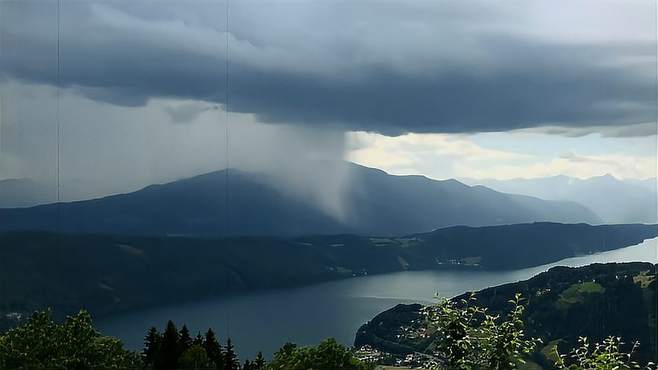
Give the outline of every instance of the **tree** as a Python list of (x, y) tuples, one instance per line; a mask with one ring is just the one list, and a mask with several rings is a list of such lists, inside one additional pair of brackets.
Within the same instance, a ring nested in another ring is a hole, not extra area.
[(289, 343), (285, 345), (274, 355), (274, 359), (266, 368), (272, 370), (306, 370), (310, 369), (317, 370), (373, 370), (375, 365), (362, 362), (355, 358), (349, 349), (330, 338), (322, 342), (317, 347), (304, 347), (300, 348), (293, 344)]
[(253, 364), (247, 359), (246, 359), (242, 367), (242, 370), (254, 370)]
[(162, 337), (158, 331), (155, 327), (151, 327), (148, 332), (145, 338), (144, 343), (144, 348), (142, 352), (145, 366), (154, 366), (156, 358), (159, 354), (159, 348), (161, 344)]
[(505, 320), (500, 321), (498, 316), (489, 315), (485, 313), (485, 319), (482, 325), (482, 331), (485, 335), (483, 340), (485, 353), (489, 352), (488, 361), (488, 368), (498, 370), (513, 370), (520, 364), (524, 364), (525, 360), (541, 341), (536, 338), (526, 339), (524, 332), (524, 323), (522, 318), (525, 308), (523, 304), (521, 295), (517, 293), (514, 298), (508, 301), (513, 307), (507, 315)]
[[(579, 337), (579, 346), (571, 351), (570, 356), (562, 355), (558, 352), (557, 345), (555, 348), (557, 355), (557, 363), (555, 364), (558, 369), (581, 370), (616, 370), (639, 369), (640, 365), (636, 362), (632, 360), (632, 356), (639, 347), (639, 343), (635, 342), (628, 353), (622, 351), (621, 347), (624, 344), (619, 337), (611, 337), (606, 338), (603, 342), (591, 345), (585, 337)], [(646, 366), (647, 370), (656, 364), (650, 363)]]
[(274, 354), (274, 361), (279, 362), (285, 362), (285, 359), (292, 357), (297, 349), (297, 345), (293, 343), (287, 341), (281, 349)]
[(142, 366), (139, 356), (135, 353), (125, 350), (118, 339), (103, 336), (93, 328), (91, 317), (86, 311), (81, 311), (77, 314), (67, 317), (63, 324), (59, 324), (54, 321), (50, 311), (41, 311), (35, 313), (27, 322), (7, 332), (4, 336), (0, 336), (0, 369), (69, 369), (76, 370), (110, 368), (117, 369), (124, 369), (137, 368)]
[(224, 360), (224, 370), (238, 370), (240, 366), (238, 360), (237, 356), (234, 350), (234, 347), (230, 338), (228, 338), (226, 346), (223, 354)]
[(198, 332), (198, 333), (194, 339), (192, 343), (194, 345), (198, 345), (203, 347), (203, 343), (204, 339), (200, 332)]
[(256, 357), (254, 364), (254, 369), (260, 370), (264, 369), (266, 364), (265, 360), (261, 351), (259, 351)]
[(223, 369), (224, 364), (222, 350), (213, 330), (209, 328), (205, 335), (203, 346), (209, 358), (215, 365), (217, 369)]
[(497, 315), (490, 315), (486, 308), (476, 307), (474, 295), (459, 302), (448, 300), (443, 301), (431, 311), (429, 316), (430, 326), (436, 331), (438, 340), (433, 344), (432, 360), (428, 366), (434, 369), (468, 370), (484, 368), (494, 370), (511, 370), (524, 363), (524, 359), (533, 351), (540, 340), (535, 338), (527, 339), (524, 334), (522, 317), (524, 310), (521, 297), (518, 293), (509, 303), (513, 306), (511, 310), (504, 319)]
[(188, 329), (186, 325), (185, 326), (184, 324), (179, 333), (179, 353), (181, 354), (191, 347), (193, 341), (191, 337)]
[(178, 360), (180, 355), (179, 348), (179, 334), (174, 323), (170, 320), (167, 324), (164, 332), (162, 336), (161, 344), (158, 358), (155, 364), (155, 368), (158, 369), (169, 370), (178, 368)]
[(180, 367), (183, 369), (209, 369), (215, 366), (214, 365), (207, 355), (203, 347), (195, 344), (191, 346), (186, 350), (182, 354), (179, 361)]

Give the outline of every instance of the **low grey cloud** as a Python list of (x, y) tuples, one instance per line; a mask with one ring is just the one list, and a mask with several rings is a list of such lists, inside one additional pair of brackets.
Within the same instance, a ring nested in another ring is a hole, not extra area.
[[(391, 135), (406, 133), (503, 131), (537, 127), (625, 127), (656, 121), (656, 59), (655, 4), (651, 2), (615, 2), (593, 1), (565, 2), (566, 8), (551, 2), (467, 2), (405, 3), (393, 1), (335, 2), (271, 2), (231, 1), (227, 34), (225, 2), (148, 2), (135, 4), (127, 2), (83, 2), (62, 0), (60, 34), (60, 85), (92, 99), (125, 106), (141, 106), (154, 97), (206, 101), (212, 106), (228, 99), (230, 111), (255, 114), (259, 121), (352, 131), (371, 131)], [(3, 76), (31, 83), (57, 85), (55, 2), (3, 2), (3, 56), (0, 66)], [(168, 111), (175, 122), (191, 121), (202, 112), (184, 106)], [(628, 130), (605, 130), (613, 135), (628, 135)]]
[(212, 105), (196, 103), (191, 103), (187, 102), (189, 103), (184, 103), (165, 107), (165, 111), (170, 115), (172, 122), (177, 123), (189, 123), (194, 121), (203, 113), (209, 111), (221, 109), (216, 105)]
[(592, 134), (598, 134), (603, 137), (626, 138), (656, 136), (658, 133), (658, 123), (654, 122), (648, 122), (646, 123), (631, 124), (614, 126), (614, 125), (607, 126), (601, 125), (597, 126), (577, 127), (551, 126), (519, 130), (520, 131), (533, 132), (577, 138)]

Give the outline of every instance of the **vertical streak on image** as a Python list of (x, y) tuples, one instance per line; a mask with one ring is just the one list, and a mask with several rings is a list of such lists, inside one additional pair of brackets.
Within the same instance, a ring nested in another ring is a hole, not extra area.
[[(226, 231), (224, 237), (227, 238), (230, 234), (230, 218), (229, 203), (230, 199), (229, 188), (230, 190), (229, 181), (230, 162), (229, 155), (229, 45), (230, 40), (229, 37), (229, 15), (230, 5), (229, 0), (226, 0), (225, 17), (225, 87), (225, 100), (224, 104), (225, 116), (225, 160), (226, 164), (225, 169), (225, 227)], [(230, 312), (227, 312), (226, 325), (226, 332), (227, 338), (230, 338)]]
[(61, 152), (61, 136), (60, 113), (61, 77), (60, 39), (61, 33), (61, 0), (57, 0), (56, 20), (57, 26), (57, 30), (56, 51), (57, 55), (56, 62), (56, 113), (55, 117), (56, 121), (56, 142), (56, 167), (57, 207), (56, 218), (57, 216), (56, 229), (59, 234), (61, 231)]
[[(655, 163), (653, 177), (654, 175), (656, 191), (658, 192), (658, 113), (658, 3), (652, 2), (654, 9), (653, 8), (654, 20), (654, 39), (655, 72), (654, 87), (656, 95), (654, 114), (654, 121), (656, 126), (655, 147), (654, 154), (655, 152), (654, 163)], [(654, 323), (658, 324), (658, 283), (654, 283), (655, 290), (654, 295), (654, 306), (655, 312), (653, 313)], [(654, 330), (654, 336), (653, 340), (655, 348), (654, 349), (654, 353), (658, 354), (658, 330)], [(654, 206), (655, 210), (656, 220), (658, 220), (658, 197), (656, 197)], [(654, 279), (658, 280), (658, 265), (654, 264)], [(658, 248), (656, 248), (655, 260), (658, 260)]]
[[(654, 123), (656, 126), (656, 131), (654, 153), (654, 163), (658, 165), (658, 3), (652, 2), (654, 18), (654, 56), (655, 68), (654, 89), (656, 98), (654, 110)], [(658, 316), (658, 284), (654, 283), (655, 291), (653, 292), (654, 300), (654, 305), (653, 305), (655, 312), (653, 312), (654, 322), (655, 323)], [(658, 331), (654, 330), (652, 339), (654, 347), (654, 353), (658, 353)], [(653, 176), (656, 181), (653, 185), (657, 188), (653, 189), (658, 191), (658, 169), (655, 165)], [(654, 208), (655, 219), (658, 219), (658, 197), (656, 197), (655, 204), (649, 205)], [(658, 279), (658, 265), (654, 264), (654, 279)], [(658, 247), (655, 250), (655, 260), (658, 260)]]
[(225, 100), (224, 104), (225, 116), (225, 189), (225, 231), (224, 235), (229, 235), (230, 231), (229, 222), (229, 173), (230, 169), (229, 148), (229, 71), (229, 0), (226, 0), (225, 15), (225, 87), (224, 85), (225, 93)]
[[(4, 168), (4, 151), (3, 153), (4, 145), (4, 127), (6, 116), (5, 107), (4, 86), (0, 84), (0, 176), (2, 176), (2, 172)], [(0, 66), (2, 66), (4, 58), (5, 37), (4, 20), (4, 2), (0, 2)]]

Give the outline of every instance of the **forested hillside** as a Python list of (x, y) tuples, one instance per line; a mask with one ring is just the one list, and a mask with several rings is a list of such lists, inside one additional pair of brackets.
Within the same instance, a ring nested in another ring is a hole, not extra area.
[(619, 248), (639, 243), (658, 234), (658, 226), (633, 225), (591, 226), (585, 225), (536, 223), (531, 224), (478, 228), (458, 227), (442, 229), (429, 233), (396, 238), (366, 237), (347, 235), (292, 238), (226, 238), (222, 239), (176, 238), (153, 238), (93, 235), (64, 235), (45, 233), (0, 233), (0, 311), (4, 314), (25, 313), (51, 306), (56, 314), (71, 313), (83, 307), (98, 315), (153, 305), (229, 295), (262, 289), (293, 287), (331, 280), (405, 270), (522, 268), (556, 261), (565, 258)]
[[(510, 308), (509, 301), (517, 292), (526, 298), (527, 305), (523, 318), (526, 324), (525, 331), (528, 336), (541, 338), (543, 343), (532, 359), (544, 367), (550, 365), (554, 356), (554, 346), (558, 346), (563, 353), (576, 346), (579, 336), (588, 337), (590, 342), (602, 341), (609, 336), (620, 336), (630, 347), (636, 340), (640, 344), (637, 355), (638, 359), (655, 362), (657, 355), (656, 301), (657, 285), (655, 264), (639, 263), (626, 263), (595, 264), (579, 268), (555, 267), (528, 280), (490, 288), (475, 293), (475, 305), (488, 308), (492, 313), (505, 314)], [(399, 305), (394, 308), (380, 314), (358, 331), (355, 342), (356, 347), (368, 345), (383, 351), (403, 355), (408, 353), (428, 351), (436, 338), (432, 332), (427, 330), (427, 308), (420, 305)], [(452, 299), (456, 302), (469, 298), (466, 294)]]

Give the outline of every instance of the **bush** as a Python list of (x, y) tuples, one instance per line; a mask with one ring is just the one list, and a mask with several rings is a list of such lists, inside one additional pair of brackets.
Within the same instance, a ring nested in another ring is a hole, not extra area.
[[(632, 360), (632, 356), (640, 345), (636, 341), (632, 346), (629, 352), (623, 352), (621, 347), (624, 344), (619, 337), (611, 337), (606, 338), (603, 342), (591, 345), (585, 337), (579, 337), (579, 346), (571, 351), (570, 355), (561, 355), (556, 348), (557, 360), (556, 366), (558, 369), (579, 370), (619, 370), (638, 369), (642, 368), (638, 363)], [(648, 369), (656, 369), (655, 363), (649, 363), (643, 368)]]
[(507, 370), (514, 369), (519, 365), (525, 363), (524, 359), (533, 351), (540, 340), (534, 338), (526, 339), (523, 328), (524, 324), (522, 318), (524, 308), (520, 294), (517, 294), (514, 299), (509, 301), (513, 308), (504, 319), (499, 316), (489, 314), (486, 308), (476, 306), (474, 296), (460, 302), (445, 300), (429, 312), (430, 327), (436, 331), (438, 339), (433, 345), (431, 353), (433, 359), (428, 366), (433, 369), (470, 370), (475, 369)]
[(212, 369), (216, 367), (214, 363), (210, 360), (206, 353), (205, 349), (200, 345), (193, 345), (183, 352), (180, 358), (179, 362), (182, 369)]
[(340, 344), (335, 339), (330, 338), (313, 347), (297, 347), (296, 345), (289, 343), (285, 345), (274, 355), (274, 359), (267, 367), (267, 369), (274, 370), (373, 370), (375, 365), (364, 363), (355, 358), (351, 350)]
[(100, 335), (92, 326), (91, 316), (84, 310), (75, 315), (67, 317), (64, 323), (59, 324), (54, 321), (49, 310), (35, 313), (25, 324), (10, 330), (0, 338), (0, 369), (58, 369), (75, 370), (98, 369), (132, 369), (141, 367), (141, 360), (137, 354), (123, 349), (122, 343), (117, 339)]

